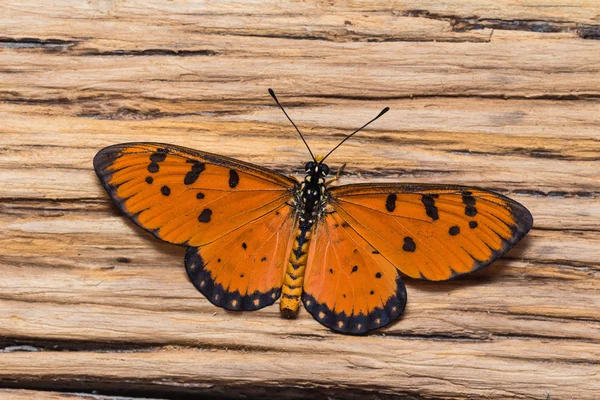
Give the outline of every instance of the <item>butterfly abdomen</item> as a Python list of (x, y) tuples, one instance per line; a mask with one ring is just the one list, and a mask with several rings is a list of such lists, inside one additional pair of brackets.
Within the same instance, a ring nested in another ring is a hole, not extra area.
[(297, 313), (303, 289), (304, 277), (308, 254), (308, 250), (312, 233), (312, 224), (306, 224), (300, 223), (294, 233), (295, 238), (287, 266), (283, 284), (280, 304), (280, 308), (282, 315), (288, 318), (293, 318)]

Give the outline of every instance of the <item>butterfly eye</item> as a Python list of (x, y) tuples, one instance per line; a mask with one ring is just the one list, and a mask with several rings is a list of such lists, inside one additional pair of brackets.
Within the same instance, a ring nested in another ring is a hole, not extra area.
[(321, 166), (321, 171), (322, 175), (326, 176), (327, 175), (329, 174), (329, 167), (327, 165), (323, 164)]
[(315, 163), (311, 161), (311, 162), (306, 163), (305, 167), (305, 171), (307, 172), (312, 171), (315, 165)]

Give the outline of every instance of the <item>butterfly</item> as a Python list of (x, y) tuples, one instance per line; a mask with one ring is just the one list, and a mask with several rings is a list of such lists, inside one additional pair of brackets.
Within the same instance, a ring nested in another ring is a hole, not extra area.
[(388, 108), (343, 140), (324, 157), (314, 156), (304, 137), (270, 88), (270, 94), (300, 135), (312, 158), (305, 166), (305, 180), (300, 181), (256, 165), (226, 157), (173, 145), (156, 143), (125, 143), (103, 148), (94, 158), (94, 168), (105, 189), (126, 216), (161, 240), (186, 247), (185, 268), (194, 286), (214, 304), (229, 310), (257, 310), (280, 300), (281, 315), (294, 318), (301, 304), (319, 322), (334, 331), (349, 334), (362, 334), (387, 325), (399, 317), (405, 308), (407, 295), (402, 276), (435, 281), (447, 280), (483, 268), (502, 256), (532, 228), (533, 217), (523, 205), (502, 195), (476, 187), (448, 185), (398, 183), (373, 183), (330, 186), (337, 176), (327, 181), (330, 171), (325, 159), (348, 139), (387, 112)]

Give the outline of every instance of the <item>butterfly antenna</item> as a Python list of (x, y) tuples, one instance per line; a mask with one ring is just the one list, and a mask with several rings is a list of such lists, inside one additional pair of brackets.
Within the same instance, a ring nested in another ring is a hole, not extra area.
[(389, 111), (389, 107), (385, 107), (377, 116), (352, 133), (350, 134), (345, 138), (326, 155), (320, 162), (323, 163), (324, 160), (339, 147), (347, 140), (349, 139), (355, 134), (362, 130), (370, 124), (382, 116), (387, 112)]
[(313, 154), (304, 137), (296, 125), (291, 119), (283, 107), (278, 100), (274, 92), (270, 87), (268, 91), (271, 96), (275, 101), (277, 104), (281, 109), (287, 118), (291, 123), (297, 131), (308, 150), (312, 158), (315, 163), (317, 162), (314, 155)]

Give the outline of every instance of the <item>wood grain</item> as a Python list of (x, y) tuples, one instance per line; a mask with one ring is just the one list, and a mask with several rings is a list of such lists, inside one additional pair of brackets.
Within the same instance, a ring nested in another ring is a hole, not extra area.
[[(462, 398), (595, 399), (600, 391), (600, 77), (600, 6), (597, 1), (501, 0), (248, 2), (90, 0), (85, 2), (10, 0), (0, 6), (0, 398), (194, 398), (199, 394), (231, 397), (252, 396), (451, 399)], [(324, 152), (387, 105), (392, 111), (329, 158), (332, 169), (348, 162), (342, 182), (392, 181), (472, 184), (496, 190), (525, 204), (535, 217), (534, 229), (519, 245), (491, 267), (462, 279), (437, 284), (407, 280), (408, 308), (399, 322), (365, 337), (339, 336), (322, 327), (303, 310), (295, 321), (281, 320), (277, 306), (250, 313), (231, 313), (212, 306), (188, 281), (183, 266), (184, 248), (163, 244), (125, 220), (111, 203), (92, 171), (91, 158), (105, 145), (129, 141), (159, 141), (201, 149), (264, 165), (284, 173), (300, 174), (308, 153), (266, 92), (273, 86), (317, 154)]]

